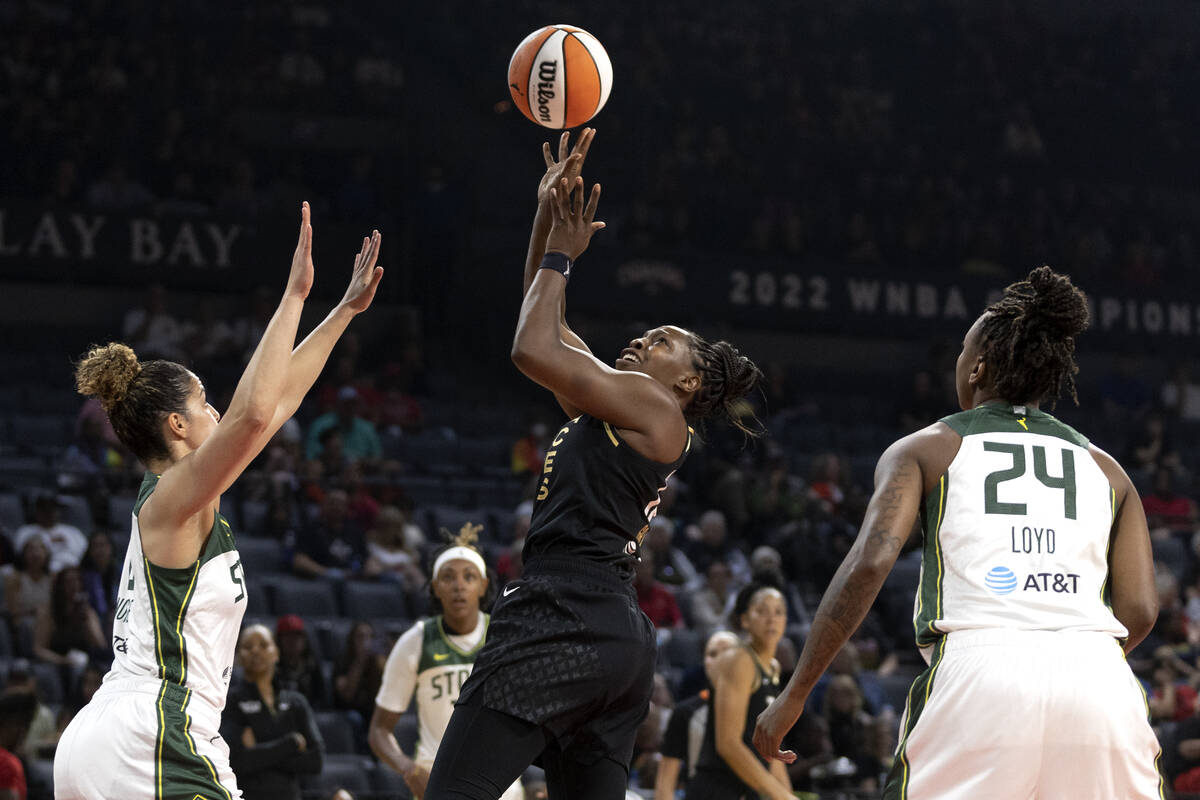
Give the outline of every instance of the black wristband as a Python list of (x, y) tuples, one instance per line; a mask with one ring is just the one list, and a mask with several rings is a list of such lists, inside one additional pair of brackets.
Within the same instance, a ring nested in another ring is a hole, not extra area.
[(544, 254), (540, 267), (542, 269), (551, 269), (558, 272), (569, 280), (570, 272), (574, 262), (565, 254), (557, 251), (551, 251)]

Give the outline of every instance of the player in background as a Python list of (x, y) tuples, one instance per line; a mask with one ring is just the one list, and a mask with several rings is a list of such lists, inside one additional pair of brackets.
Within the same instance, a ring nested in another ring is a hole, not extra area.
[(1123, 657), (1152, 629), (1158, 608), (1149, 535), (1139, 496), (1120, 464), (1081, 435), (1039, 408), (1066, 389), (1076, 401), (1074, 342), (1089, 324), (1086, 299), (1067, 277), (1042, 266), (1006, 290), (967, 331), (955, 370), (959, 412), (892, 444), (878, 460), (874, 491), (859, 535), (824, 596), (797, 667), (783, 694), (759, 717), (754, 743), (761, 756), (793, 761), (795, 754), (778, 750), (783, 737), (801, 713), (814, 684), (866, 614), (920, 515), (923, 534), (923, 561), (915, 612), (915, 635), (929, 666), (909, 691), (895, 762), (885, 787), (884, 798), (998, 800), (1025, 797), (1149, 798), (1162, 796), (1155, 762), (1160, 750), (1149, 725), (1143, 692)]
[(741, 642), (737, 635), (729, 631), (716, 631), (705, 642), (703, 665), (707, 687), (700, 692), (677, 703), (670, 715), (660, 750), (661, 756), (655, 779), (655, 800), (674, 800), (681, 776), (688, 782), (695, 773), (697, 761), (710, 714), (708, 705), (715, 679), (714, 669), (718, 659), (727, 650), (740, 646)]
[(132, 532), (124, 562), (113, 629), (114, 664), (99, 690), (64, 731), (55, 758), (54, 792), (59, 800), (185, 800), (240, 797), (219, 726), (246, 599), (245, 577), (229, 525), (220, 513), (220, 497), (297, 409), (350, 321), (370, 305), (384, 271), (376, 265), (381, 235), (364, 238), (344, 298), (299, 346), (295, 345), (298, 323), (314, 279), (309, 205), (303, 204), (299, 238), (284, 294), (243, 374), (224, 417), (208, 404), (201, 380), (180, 363), (158, 360), (142, 363), (128, 346), (116, 344), (93, 348), (76, 367), (79, 392), (99, 398), (119, 438), (148, 468), (131, 518)]
[(780, 691), (780, 665), (775, 656), (777, 645), (784, 635), (787, 621), (786, 602), (781, 591), (782, 577), (768, 573), (758, 575), (738, 593), (730, 618), (743, 637), (738, 646), (722, 654), (714, 665), (713, 689), (709, 701), (708, 723), (697, 761), (695, 777), (688, 783), (687, 800), (749, 800), (761, 797), (773, 800), (788, 800), (792, 798), (791, 782), (783, 762), (772, 760), (763, 761), (753, 752), (751, 739), (756, 719)]
[[(416, 799), (424, 797), (429, 772), (463, 684), (472, 669), (476, 655), (486, 639), (490, 616), (480, 609), (494, 599), (484, 559), (475, 545), (480, 527), (467, 523), (453, 540), (434, 559), (430, 590), (436, 614), (415, 623), (396, 643), (389, 656), (367, 736), (372, 750), (382, 762), (400, 774)], [(416, 753), (411, 757), (400, 749), (393, 730), (415, 696), (419, 730)], [(503, 793), (502, 800), (522, 800), (524, 795), (519, 779)]]
[(505, 587), (493, 611), (489, 636), (462, 691), (431, 772), (425, 800), (494, 799), (539, 755), (553, 800), (610, 800), (624, 796), (637, 728), (648, 712), (656, 658), (655, 630), (639, 607), (631, 585), (636, 554), (670, 476), (684, 461), (693, 441), (688, 421), (723, 413), (739, 426), (733, 404), (750, 390), (760, 375), (756, 366), (726, 342), (710, 343), (682, 328), (662, 324), (630, 342), (612, 367), (597, 359), (564, 322), (565, 288), (573, 264), (603, 223), (593, 221), (601, 190), (596, 186), (585, 204), (580, 168), (595, 131), (587, 129), (570, 155), (564, 133), (557, 162), (545, 145), (546, 172), (539, 184), (538, 205), (525, 268), (526, 290), (511, 354), (520, 371), (555, 394), (570, 419), (556, 434), (545, 459), (523, 555), (523, 576)]

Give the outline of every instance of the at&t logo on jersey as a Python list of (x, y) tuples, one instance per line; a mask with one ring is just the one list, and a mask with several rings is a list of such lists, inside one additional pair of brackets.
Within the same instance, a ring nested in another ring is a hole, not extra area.
[(985, 580), (985, 584), (992, 593), (1001, 596), (1011, 594), (1017, 587), (1017, 579), (1014, 573), (1006, 567), (1000, 566), (992, 568), (987, 574)]
[(998, 596), (1008, 595), (1017, 590), (1019, 584), (1022, 592), (1045, 592), (1061, 594), (1077, 594), (1079, 574), (1073, 573), (1045, 572), (1028, 573), (1022, 584), (1011, 570), (1003, 566), (997, 566), (988, 571), (983, 583), (991, 593)]

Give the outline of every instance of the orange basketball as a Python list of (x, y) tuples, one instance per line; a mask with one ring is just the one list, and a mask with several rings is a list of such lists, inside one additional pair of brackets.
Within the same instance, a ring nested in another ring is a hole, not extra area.
[(596, 38), (582, 29), (568, 25), (550, 25), (533, 32), (518, 45), (510, 61), (508, 79), (513, 101), (526, 117), (542, 126), (556, 129), (571, 128), (585, 123), (601, 110), (608, 99), (612, 84), (612, 66), (606, 51)]

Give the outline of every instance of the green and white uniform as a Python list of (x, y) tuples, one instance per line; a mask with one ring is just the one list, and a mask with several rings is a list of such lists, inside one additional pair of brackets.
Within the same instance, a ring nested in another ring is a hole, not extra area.
[(888, 800), (989, 800), (1046, 797), (1161, 798), (1161, 782), (1155, 766), (1160, 749), (1148, 723), (1144, 695), (1124, 659), (1120, 643), (1129, 633), (1113, 614), (1109, 602), (1108, 548), (1117, 507), (1115, 492), (1080, 434), (1045, 412), (1021, 406), (988, 404), (941, 420), (962, 437), (961, 448), (922, 506), (923, 560), (914, 616), (916, 640), (930, 666), (910, 688), (895, 763), (883, 796)]
[[(439, 746), (454, 710), (462, 686), (472, 671), (477, 653), (484, 643), (490, 616), (480, 611), (478, 622), (472, 632), (462, 635), (451, 634), (444, 628), (442, 615), (434, 616), (416, 622), (395, 644), (387, 660), (380, 688), (375, 701), (378, 707), (397, 714), (405, 713), (415, 694), (418, 720), (418, 740), (414, 762), (427, 769), (431, 769)], [(500, 800), (520, 800), (525, 796), (519, 779), (501, 796)]]
[(55, 758), (55, 796), (60, 800), (111, 798), (125, 800), (231, 800), (241, 796), (229, 764), (229, 751), (218, 732), (246, 600), (246, 586), (234, 539), (227, 521), (218, 513), (199, 559), (190, 567), (175, 569), (154, 565), (143, 555), (137, 516), (157, 484), (159, 476), (147, 473), (133, 511), (132, 527), (116, 609), (113, 634), (114, 663), (91, 702), (74, 718), (62, 736)]

